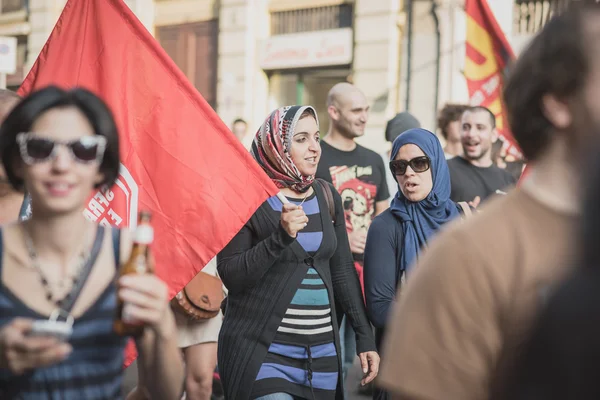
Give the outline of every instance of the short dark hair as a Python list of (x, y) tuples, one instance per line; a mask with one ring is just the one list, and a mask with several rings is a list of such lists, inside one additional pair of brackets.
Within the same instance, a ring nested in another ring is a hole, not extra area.
[(451, 122), (460, 121), (460, 120), (463, 113), (469, 106), (465, 104), (454, 104), (450, 103), (445, 105), (439, 112), (437, 123), (441, 133), (444, 138), (447, 139), (448, 135), (447, 129)]
[(106, 146), (103, 160), (100, 166), (100, 172), (104, 175), (104, 179), (96, 187), (106, 186), (111, 187), (114, 183), (118, 175), (120, 166), (118, 130), (111, 111), (101, 99), (91, 92), (85, 89), (79, 88), (64, 90), (55, 86), (50, 86), (32, 93), (21, 101), (9, 114), (0, 128), (0, 158), (4, 166), (8, 180), (15, 190), (23, 190), (24, 183), (22, 179), (16, 175), (14, 170), (16, 161), (20, 160), (17, 139), (17, 135), (22, 132), (29, 132), (38, 118), (46, 112), (56, 108), (76, 108), (86, 116), (96, 135), (104, 136), (106, 140)]
[(489, 116), (492, 129), (497, 127), (496, 126), (496, 118), (492, 111), (486, 107), (484, 106), (470, 106), (462, 113), (469, 112), (486, 112)]
[(244, 119), (240, 118), (236, 118), (233, 122), (232, 126), (233, 125), (234, 125), (238, 123), (244, 123), (242, 124), (247, 125), (247, 123)]
[(600, 10), (600, 5), (595, 3), (573, 4), (566, 12), (551, 19), (523, 52), (512, 69), (504, 89), (504, 96), (510, 128), (523, 153), (528, 160), (534, 160), (545, 150), (552, 140), (554, 127), (544, 114), (542, 100), (545, 95), (550, 94), (563, 99), (567, 99), (580, 93), (585, 84), (591, 66), (586, 44), (589, 43), (584, 32), (584, 16), (587, 12)]
[(421, 128), (421, 124), (415, 116), (408, 112), (406, 111), (397, 114), (387, 122), (385, 130), (385, 138), (387, 142), (393, 143), (396, 138), (401, 134), (408, 130), (417, 128)]

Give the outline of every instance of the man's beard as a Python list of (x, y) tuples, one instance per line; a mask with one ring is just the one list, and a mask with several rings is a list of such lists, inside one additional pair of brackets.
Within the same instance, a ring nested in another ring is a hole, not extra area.
[(352, 139), (352, 140), (361, 136), (363, 136), (362, 135), (355, 132), (351, 129), (351, 127), (345, 124), (339, 124), (338, 126), (338, 130), (345, 138)]
[(471, 161), (478, 161), (485, 157), (490, 151), (491, 147), (492, 146), (490, 146), (486, 148), (481, 148), (481, 150), (478, 155), (473, 156), (469, 155), (464, 146), (463, 147), (463, 157), (468, 160)]

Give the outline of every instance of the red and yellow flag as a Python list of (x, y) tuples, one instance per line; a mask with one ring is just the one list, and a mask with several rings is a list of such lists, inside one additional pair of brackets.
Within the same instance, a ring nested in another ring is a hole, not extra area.
[(513, 155), (520, 157), (520, 152), (509, 128), (502, 96), (502, 90), (507, 68), (510, 61), (515, 58), (513, 51), (507, 40), (486, 0), (466, 0), (467, 31), (466, 40), (466, 49), (465, 72), (471, 104), (484, 106), (490, 109), (496, 117), (498, 131), (509, 145), (508, 152)]

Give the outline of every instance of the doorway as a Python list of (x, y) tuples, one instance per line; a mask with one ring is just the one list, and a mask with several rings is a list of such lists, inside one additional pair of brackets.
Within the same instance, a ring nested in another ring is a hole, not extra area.
[(333, 69), (329, 70), (310, 70), (299, 72), (287, 72), (275, 73), (270, 77), (269, 86), (269, 109), (272, 110), (279, 107), (296, 104), (307, 105), (313, 106), (317, 112), (319, 118), (321, 135), (325, 135), (329, 127), (329, 122), (326, 103), (329, 90), (336, 84), (340, 82), (346, 82), (350, 73), (350, 69)]

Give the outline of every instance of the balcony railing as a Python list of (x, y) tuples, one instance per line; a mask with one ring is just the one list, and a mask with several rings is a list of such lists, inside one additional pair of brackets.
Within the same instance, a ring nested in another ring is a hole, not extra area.
[(271, 12), (271, 34), (275, 35), (304, 32), (352, 27), (353, 13), (352, 4), (340, 4), (342, 5), (328, 6), (276, 12)]
[(17, 12), (23, 10), (25, 10), (27, 6), (28, 0), (0, 0), (0, 12), (2, 13), (6, 13)]
[(583, 3), (598, 3), (600, 0), (516, 0), (514, 7), (514, 27), (513, 32), (517, 34), (533, 34), (537, 32), (551, 19), (553, 15), (558, 14), (566, 10), (569, 5), (576, 2)]

